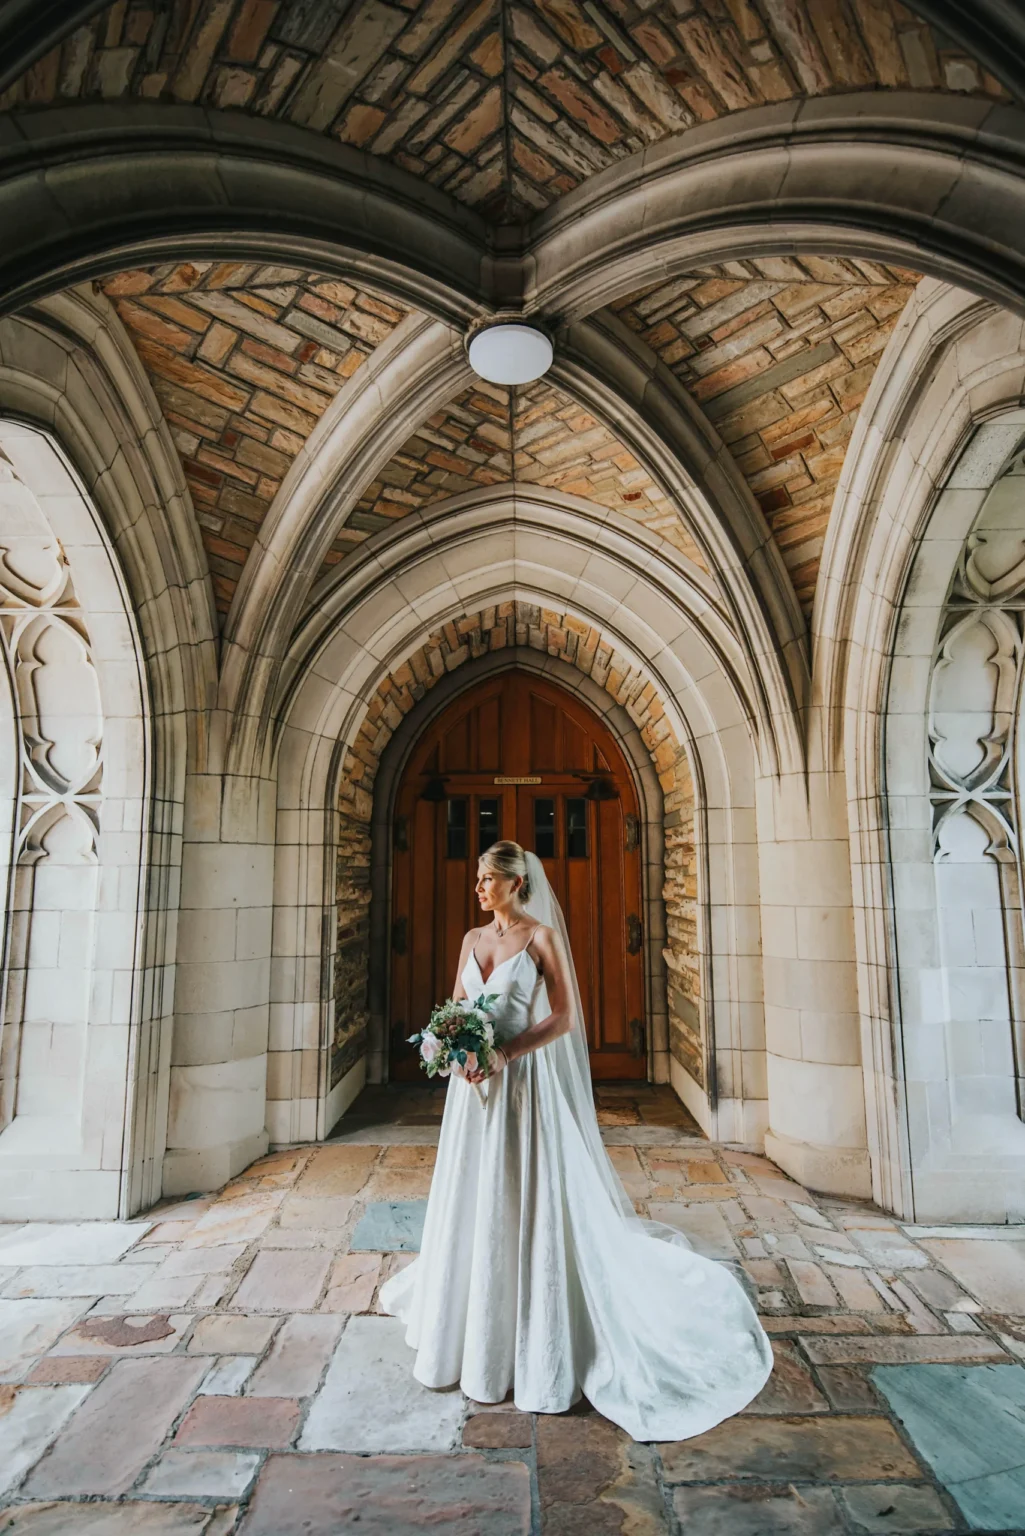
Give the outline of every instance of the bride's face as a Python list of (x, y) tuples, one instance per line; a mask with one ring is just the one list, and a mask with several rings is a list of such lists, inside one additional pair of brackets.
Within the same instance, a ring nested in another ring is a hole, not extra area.
[(477, 879), (475, 889), (479, 905), (483, 911), (501, 910), (511, 905), (515, 900), (521, 881), (518, 877), (505, 876), (487, 867), (482, 862), (478, 867)]

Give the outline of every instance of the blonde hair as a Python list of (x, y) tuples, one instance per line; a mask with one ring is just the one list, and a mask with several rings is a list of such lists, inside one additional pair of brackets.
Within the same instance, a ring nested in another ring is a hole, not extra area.
[(513, 840), (501, 840), (492, 844), (480, 857), (479, 863), (493, 872), (507, 878), (519, 877), (522, 881), (518, 894), (521, 901), (528, 901), (530, 894), (529, 882), (524, 848)]

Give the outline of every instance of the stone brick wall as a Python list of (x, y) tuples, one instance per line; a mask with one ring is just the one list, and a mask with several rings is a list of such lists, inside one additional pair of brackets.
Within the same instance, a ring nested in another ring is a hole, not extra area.
[(345, 758), (339, 798), (337, 884), (339, 956), (335, 981), (336, 1025), (332, 1053), (332, 1087), (365, 1050), (370, 883), (371, 825), (374, 785), (382, 753), (400, 724), (443, 676), (488, 653), (515, 646), (555, 655), (595, 681), (630, 714), (652, 759), (664, 795), (665, 883), (668, 941), (664, 954), (668, 970), (671, 1046), (674, 1054), (699, 1082), (705, 1082), (700, 1023), (700, 972), (698, 952), (698, 889), (694, 831), (694, 787), (686, 752), (673, 731), (654, 685), (593, 627), (574, 616), (519, 602), (495, 605), (446, 624), (381, 682)]
[(686, 128), (761, 104), (854, 89), (911, 88), (1000, 97), (1002, 89), (976, 62), (897, 0), (592, 0), (402, 0), (402, 4), (251, 0), (116, 0), (44, 57), (0, 98), (0, 109), (80, 99), (139, 99), (194, 103), (286, 121), (384, 157), (492, 218), (524, 220), (603, 168)]
[(698, 268), (621, 300), (614, 307), (674, 372), (718, 429), (763, 509), (806, 612), (811, 610), (827, 524), (850, 436), (884, 348), (920, 277), (916, 273), (870, 261), (806, 256), (756, 259)]

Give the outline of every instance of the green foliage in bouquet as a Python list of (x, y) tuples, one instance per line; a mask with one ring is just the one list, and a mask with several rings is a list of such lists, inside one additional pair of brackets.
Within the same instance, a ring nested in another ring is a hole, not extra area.
[(447, 1000), (434, 1008), (425, 1029), (409, 1037), (409, 1042), (419, 1047), (421, 1065), (429, 1077), (450, 1075), (453, 1065), (457, 1064), (462, 1068), (489, 1070), (496, 1037), (490, 1013), (500, 994), (482, 994), (475, 1002)]

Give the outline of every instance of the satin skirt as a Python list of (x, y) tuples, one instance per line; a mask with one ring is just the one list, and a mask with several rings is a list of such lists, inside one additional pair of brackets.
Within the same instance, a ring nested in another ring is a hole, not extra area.
[(582, 1396), (637, 1440), (676, 1440), (699, 1434), (742, 1409), (759, 1393), (772, 1368), (772, 1349), (744, 1290), (727, 1268), (684, 1247), (649, 1235), (621, 1212), (611, 1198), (542, 1050), (523, 1056), (488, 1084), (485, 1108), (465, 1080), (450, 1080), (420, 1256), (382, 1287), (381, 1307), (404, 1321), (416, 1379), (432, 1389), (458, 1385), (476, 1402), (501, 1402), (512, 1388), (516, 1407), (526, 1412), (563, 1413)]

